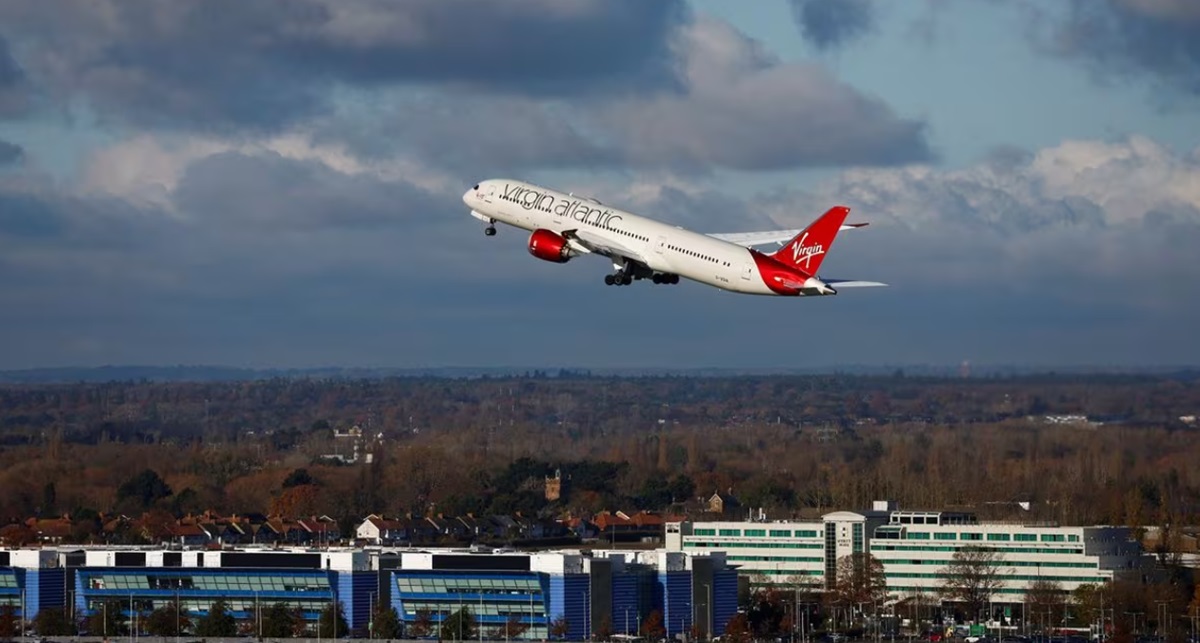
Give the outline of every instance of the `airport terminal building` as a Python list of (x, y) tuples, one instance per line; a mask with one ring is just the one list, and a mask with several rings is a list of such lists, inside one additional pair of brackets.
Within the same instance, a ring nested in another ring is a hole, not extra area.
[(818, 591), (829, 588), (835, 580), (837, 561), (850, 554), (868, 552), (882, 563), (890, 596), (897, 599), (920, 594), (931, 596), (946, 584), (947, 566), (960, 548), (975, 547), (995, 552), (1003, 584), (995, 597), (996, 602), (1021, 602), (1030, 583), (1040, 580), (1057, 582), (1064, 591), (1072, 591), (1080, 585), (1110, 581), (1114, 575), (1139, 569), (1144, 554), (1128, 528), (1107, 526), (1073, 527), (978, 521), (971, 512), (899, 511), (893, 503), (882, 501), (866, 512), (841, 511), (825, 514), (820, 521), (768, 522), (679, 522), (666, 524), (666, 550), (697, 554), (725, 552), (727, 561), (754, 585), (777, 584), (806, 586)]
[(436, 628), (450, 615), (467, 607), (485, 634), (515, 620), (525, 629), (518, 638), (585, 640), (609, 633), (636, 635), (646, 622), (658, 621), (667, 637), (693, 630), (719, 637), (737, 608), (737, 573), (720, 553), (651, 552), (499, 552), (458, 549), (306, 548), (245, 548), (212, 550), (100, 547), (65, 547), (0, 550), (0, 604), (10, 604), (17, 615), (30, 622), (43, 609), (65, 609), (76, 623), (100, 609), (119, 609), (126, 618), (134, 612), (143, 615), (177, 600), (192, 616), (203, 616), (216, 601), (223, 600), (245, 634), (254, 636), (258, 611), (282, 602), (314, 626), (325, 607), (339, 602), (353, 636), (368, 636), (376, 604), (391, 604), (407, 628), (424, 619)]

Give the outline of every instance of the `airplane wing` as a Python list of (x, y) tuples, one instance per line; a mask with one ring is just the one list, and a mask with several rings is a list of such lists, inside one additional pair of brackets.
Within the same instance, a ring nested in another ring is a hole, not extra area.
[[(791, 240), (801, 233), (804, 229), (792, 229), (790, 230), (780, 230), (753, 232), (723, 233), (711, 233), (707, 236), (748, 247), (772, 243), (782, 244)], [(855, 224), (843, 224), (839, 230), (845, 230), (865, 227), (869, 223), (859, 223)]]
[(616, 241), (587, 230), (569, 230), (564, 232), (564, 236), (580, 245), (589, 252), (615, 258), (622, 258), (632, 260), (642, 264), (648, 263), (643, 255), (632, 250)]

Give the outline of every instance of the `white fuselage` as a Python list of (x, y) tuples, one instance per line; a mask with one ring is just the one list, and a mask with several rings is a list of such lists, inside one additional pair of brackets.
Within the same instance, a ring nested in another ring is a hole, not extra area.
[(517, 180), (493, 179), (484, 182), (464, 195), (464, 201), (478, 218), (500, 222), (530, 231), (544, 229), (560, 234), (571, 230), (586, 231), (632, 251), (653, 271), (675, 275), (726, 290), (742, 293), (768, 295), (776, 294), (764, 282), (749, 248), (606, 206), (593, 199), (571, 195)]

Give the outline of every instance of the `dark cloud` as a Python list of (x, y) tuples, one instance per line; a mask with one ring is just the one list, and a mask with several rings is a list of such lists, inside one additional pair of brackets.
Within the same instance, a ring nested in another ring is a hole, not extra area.
[(19, 114), (24, 112), (28, 106), (27, 88), (24, 73), (13, 57), (7, 39), (0, 32), (0, 118)]
[(865, 34), (872, 26), (874, 9), (872, 0), (790, 0), (793, 15), (805, 39), (820, 49), (835, 48)]
[(23, 147), (0, 139), (0, 167), (7, 165), (16, 163), (22, 159), (24, 155)]
[(450, 168), (465, 175), (506, 173), (510, 168), (611, 166), (622, 161), (620, 152), (585, 132), (585, 128), (562, 113), (569, 110), (566, 106), (545, 101), (512, 97), (483, 97), (467, 100), (455, 95), (440, 94), (432, 97), (402, 98), (392, 103), (342, 115), (317, 127), (317, 141), (344, 143), (355, 153), (371, 158), (384, 158), (408, 153), (429, 164)]
[(318, 162), (294, 160), (270, 153), (252, 155), (230, 152), (209, 156), (190, 165), (173, 194), (174, 203), (201, 227), (226, 227), (242, 232), (252, 229), (274, 232), (344, 228), (371, 228), (405, 226), (414, 230), (423, 228), (426, 214), (436, 207), (430, 195), (408, 183), (385, 182), (368, 175), (353, 175), (336, 172)]
[(566, 94), (637, 91), (670, 86), (673, 77), (667, 43), (675, 27), (685, 18), (684, 0), (516, 0), (500, 3), (477, 0), (417, 0), (399, 3), (376, 0), (348, 3), (331, 0), (267, 0), (251, 3), (234, 0), (186, 0), (166, 3), (155, 0), (14, 0), (0, 5), (0, 23), (9, 38), (19, 38), (31, 48), (27, 67), (61, 94), (83, 93), (105, 115), (140, 124), (216, 127), (232, 125), (275, 128), (328, 109), (331, 90), (340, 85), (366, 87), (409, 82), (462, 84), (504, 93)]
[(1100, 78), (1152, 77), (1171, 87), (1193, 95), (1200, 94), (1200, 4), (1192, 0), (1072, 0), (1066, 17), (1061, 22), (1052, 22), (1048, 46), (1060, 54), (1085, 60)]
[(508, 174), (511, 168), (609, 167), (704, 172), (717, 168), (751, 170), (850, 165), (891, 165), (932, 159), (924, 121), (900, 117), (883, 102), (841, 82), (816, 65), (784, 63), (758, 43), (723, 22), (701, 16), (678, 31), (672, 42), (680, 85), (676, 92), (541, 100), (530, 97), (464, 96), (456, 92), (436, 92), (386, 101), (380, 106), (356, 106), (323, 121), (317, 131), (319, 140), (347, 143), (358, 154), (381, 157), (404, 153), (465, 174)]
[[(803, 225), (835, 202), (847, 202), (870, 227), (843, 234), (822, 269), (831, 277), (882, 279), (893, 286), (810, 301), (737, 297), (702, 286), (607, 288), (600, 283), (607, 262), (585, 257), (561, 266), (538, 261), (525, 252), (527, 233), (503, 227), (497, 237), (484, 237), (459, 200), (461, 187), (430, 187), (374, 169), (340, 172), (323, 162), (250, 151), (218, 153), (190, 163), (161, 207), (136, 207), (119, 199), (58, 193), (36, 184), (0, 183), (0, 212), (22, 213), (0, 225), (0, 336), (8, 337), (0, 367), (114, 363), (226, 363), (257, 366), (363, 365), (806, 366), (974, 361), (1058, 365), (1096, 362), (1099, 345), (1106, 363), (1139, 364), (1200, 359), (1189, 339), (1200, 318), (1200, 305), (1189, 295), (1200, 275), (1192, 258), (1200, 237), (1200, 195), (1194, 193), (1200, 160), (1138, 140), (1069, 144), (1023, 155), (1010, 150), (964, 170), (939, 171), (924, 167), (851, 171), (819, 190), (740, 199), (706, 187), (638, 185), (590, 190), (601, 200), (702, 230), (731, 231), (771, 227), (765, 215), (785, 226)], [(854, 342), (795, 342), (796, 337), (856, 337)]]
[(714, 166), (750, 170), (849, 165), (890, 165), (929, 160), (934, 156), (927, 140), (923, 121), (900, 118), (885, 103), (844, 84), (816, 65), (783, 63), (765, 53), (759, 45), (725, 23), (699, 19), (684, 34), (686, 92), (621, 102), (596, 116), (608, 126), (608, 136), (618, 141), (629, 163), (702, 167)]

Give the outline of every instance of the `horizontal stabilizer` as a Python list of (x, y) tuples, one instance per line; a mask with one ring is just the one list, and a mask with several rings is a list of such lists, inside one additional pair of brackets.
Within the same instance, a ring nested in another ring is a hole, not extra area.
[(885, 287), (889, 285), (881, 282), (856, 280), (839, 280), (825, 279), (824, 282), (837, 288), (873, 287)]

